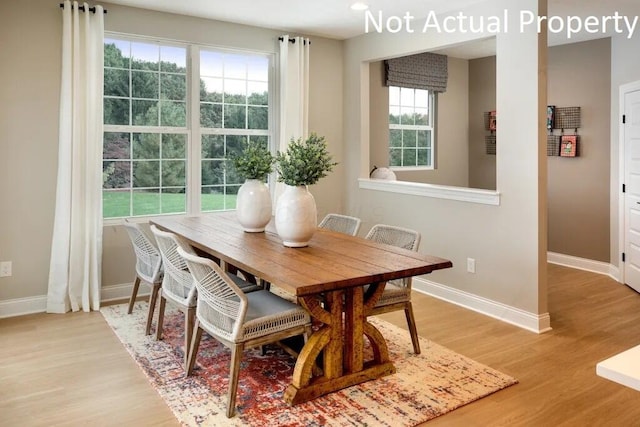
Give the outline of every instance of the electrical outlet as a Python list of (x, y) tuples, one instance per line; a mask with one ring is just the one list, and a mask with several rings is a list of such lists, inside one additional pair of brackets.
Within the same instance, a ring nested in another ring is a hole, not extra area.
[(0, 277), (8, 277), (12, 275), (12, 262), (10, 261), (6, 261), (4, 262), (0, 262)]
[(467, 271), (470, 273), (475, 273), (475, 259), (471, 258), (467, 258)]

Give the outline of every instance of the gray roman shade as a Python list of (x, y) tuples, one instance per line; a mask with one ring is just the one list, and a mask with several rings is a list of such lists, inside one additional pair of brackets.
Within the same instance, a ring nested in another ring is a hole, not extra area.
[(446, 55), (440, 55), (429, 52), (385, 60), (386, 85), (422, 89), (437, 92), (446, 92), (448, 73), (448, 59)]

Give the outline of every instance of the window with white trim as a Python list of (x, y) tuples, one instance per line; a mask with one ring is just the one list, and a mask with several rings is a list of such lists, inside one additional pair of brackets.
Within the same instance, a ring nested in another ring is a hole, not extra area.
[(434, 114), (435, 96), (432, 91), (394, 86), (389, 86), (389, 164), (392, 169), (434, 169)]
[(216, 49), (186, 44), (108, 35), (105, 39), (104, 84), (103, 195), (103, 217), (109, 218), (212, 211), (234, 209), (238, 189), (243, 182), (231, 168), (227, 168), (225, 159), (240, 151), (245, 141), (256, 140), (270, 148), (272, 139), (270, 81), (272, 59), (270, 55)]

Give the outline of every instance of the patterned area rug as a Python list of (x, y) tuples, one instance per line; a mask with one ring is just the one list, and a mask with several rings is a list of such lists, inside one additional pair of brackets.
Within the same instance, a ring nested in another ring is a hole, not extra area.
[(228, 383), (230, 351), (204, 333), (193, 376), (185, 377), (183, 366), (183, 314), (167, 306), (163, 341), (156, 341), (154, 335), (144, 336), (147, 302), (137, 303), (131, 316), (126, 314), (127, 305), (108, 306), (101, 309), (103, 316), (178, 419), (185, 426), (352, 426), (413, 426), (436, 417), (516, 383), (515, 379), (449, 350), (427, 339), (420, 338), (422, 354), (413, 355), (409, 332), (376, 318), (370, 319), (387, 340), (391, 358), (397, 370), (396, 374), (348, 388), (293, 407), (285, 403), (282, 398), (283, 391), (290, 382), (295, 360), (278, 346), (267, 346), (264, 356), (259, 349), (248, 350), (243, 354), (237, 398), (236, 416), (230, 419), (226, 418), (226, 396)]

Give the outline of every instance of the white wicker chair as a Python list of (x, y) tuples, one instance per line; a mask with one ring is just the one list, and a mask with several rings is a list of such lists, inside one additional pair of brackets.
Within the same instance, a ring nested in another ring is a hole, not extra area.
[[(156, 337), (159, 341), (162, 337), (164, 314), (167, 299), (185, 313), (185, 343), (184, 352), (185, 368), (194, 325), (197, 291), (193, 279), (184, 259), (176, 250), (180, 247), (185, 253), (195, 254), (193, 248), (181, 238), (173, 233), (162, 231), (152, 224), (151, 229), (156, 239), (162, 257), (165, 272), (160, 293), (160, 302), (156, 332)], [(259, 289), (259, 287), (243, 280), (235, 275), (229, 274), (233, 282), (244, 292), (249, 292)]]
[(260, 290), (249, 293), (243, 293), (222, 269), (210, 259), (198, 257), (182, 250), (177, 250), (186, 261), (198, 289), (197, 318), (187, 364), (187, 375), (191, 375), (194, 367), (199, 345), (204, 330), (231, 350), (231, 360), (227, 410), (226, 417), (232, 417), (235, 412), (235, 405), (242, 354), (245, 349), (264, 345), (302, 334), (307, 339), (311, 332), (311, 323), (309, 314), (302, 308), (266, 290)]
[(185, 252), (194, 253), (190, 245), (173, 233), (162, 231), (152, 224), (151, 229), (155, 237), (162, 256), (165, 271), (160, 294), (160, 302), (156, 332), (156, 337), (159, 341), (162, 337), (164, 314), (167, 299), (185, 314), (185, 340), (184, 355), (185, 369), (195, 319), (196, 295), (196, 288), (192, 277), (183, 258), (177, 251), (180, 246)]
[[(412, 278), (405, 278), (398, 280), (394, 280), (387, 282), (383, 293), (373, 310), (371, 314), (375, 315), (398, 310), (404, 310), (410, 332), (415, 354), (420, 354), (420, 348), (418, 335), (411, 302)], [(381, 224), (377, 224), (372, 227), (365, 238), (371, 240), (415, 251), (417, 251), (420, 243), (420, 234), (416, 231), (405, 228)]]
[(344, 233), (349, 235), (356, 236), (359, 230), (362, 221), (356, 217), (332, 213), (328, 213), (323, 219), (318, 226), (319, 228), (323, 228), (338, 232)]
[(152, 237), (148, 236), (144, 231), (141, 225), (130, 222), (125, 219), (124, 225), (132, 243), (136, 258), (136, 277), (133, 288), (128, 307), (128, 314), (132, 313), (133, 308), (137, 295), (141, 281), (151, 285), (151, 290), (145, 332), (148, 336), (151, 332), (151, 325), (158, 294), (161, 286), (163, 276), (162, 259), (161, 255)]

